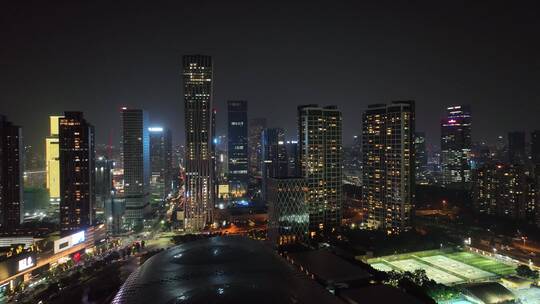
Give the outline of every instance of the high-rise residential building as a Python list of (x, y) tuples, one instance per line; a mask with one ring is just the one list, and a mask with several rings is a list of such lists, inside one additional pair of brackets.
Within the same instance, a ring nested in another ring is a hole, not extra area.
[(247, 111), (248, 106), (246, 101), (228, 101), (228, 172), (229, 190), (232, 197), (244, 197), (247, 191), (249, 179), (248, 170), (248, 128)]
[(60, 225), (61, 233), (66, 235), (88, 227), (95, 222), (95, 146), (94, 127), (85, 120), (82, 112), (65, 112), (64, 117), (60, 118), (59, 125), (59, 143), (60, 151), (59, 155), (60, 163)]
[(122, 136), (122, 153), (124, 180), (124, 195), (126, 207), (125, 214), (125, 219), (127, 223), (133, 226), (140, 226), (145, 216), (149, 209), (149, 193), (150, 171), (150, 149), (148, 125), (149, 119), (146, 111), (139, 109), (130, 109), (124, 106), (121, 110)]
[(473, 205), (476, 212), (481, 214), (492, 215), (517, 219), (524, 219), (529, 218), (534, 220), (535, 204), (535, 183), (534, 179), (528, 176), (525, 166), (517, 164), (489, 163), (477, 169), (473, 177)]
[(526, 151), (526, 147), (525, 132), (508, 132), (508, 159), (509, 163), (514, 164), (525, 164), (527, 161)]
[(389, 104), (371, 104), (363, 114), (362, 136), (363, 148), (362, 203), (369, 209), (367, 225), (371, 228), (384, 230), (388, 233), (396, 234), (409, 229), (410, 225), (411, 209), (413, 204), (415, 180), (415, 162), (414, 147), (415, 121), (415, 108), (414, 101), (395, 101)]
[(101, 156), (96, 159), (95, 164), (95, 202), (96, 200), (95, 207), (97, 211), (103, 211), (106, 202), (110, 199), (113, 188), (113, 177), (114, 161), (107, 158), (103, 156)]
[(63, 118), (63, 116), (50, 116), (49, 119), (50, 131), (49, 135), (46, 139), (46, 186), (49, 192), (49, 196), (51, 204), (55, 210), (59, 206), (60, 198), (60, 175), (59, 152), (59, 141), (58, 137), (59, 133), (59, 119)]
[(0, 115), (0, 229), (4, 232), (14, 231), (22, 223), (23, 205), (23, 146), (22, 129), (8, 121), (5, 116)]
[(214, 206), (214, 183), (211, 145), (213, 140), (212, 127), (212, 99), (213, 91), (212, 80), (213, 76), (212, 57), (203, 55), (185, 55), (183, 59), (183, 84), (185, 119), (186, 145), (185, 167), (186, 181), (185, 185), (184, 222), (185, 228), (192, 231), (199, 231), (213, 222), (212, 213)]
[(265, 129), (267, 125), (267, 122), (265, 118), (254, 118), (249, 121), (249, 126), (248, 130), (249, 134), (248, 142), (249, 148), (249, 172), (250, 176), (255, 177), (262, 177), (262, 149), (261, 136), (263, 129)]
[(470, 107), (466, 105), (457, 105), (447, 107), (447, 116), (441, 122), (441, 151), (442, 181), (445, 186), (457, 186), (462, 188), (470, 181), (471, 175), (471, 168), (470, 163), (472, 143), (471, 138), (471, 114)]
[(534, 130), (531, 134), (531, 159), (533, 164), (536, 165), (540, 165), (540, 130)]
[(341, 223), (341, 212), (343, 197), (342, 193), (343, 175), (342, 168), (343, 164), (342, 157), (342, 113), (334, 106), (320, 107), (314, 104), (298, 106), (298, 133), (299, 155), (302, 176), (305, 180), (308, 191), (306, 196), (309, 212), (309, 230), (312, 235), (324, 230), (329, 231), (339, 227)]
[(262, 184), (261, 189), (263, 201), (267, 202), (267, 184), (268, 178), (274, 177), (277, 178), (281, 177), (282, 178), (288, 176), (288, 162), (284, 138), (285, 134), (283, 128), (265, 128), (261, 134), (261, 158), (262, 162), (261, 166), (262, 174)]
[(416, 182), (422, 184), (426, 184), (428, 179), (427, 174), (427, 160), (426, 141), (426, 137), (424, 132), (416, 132), (415, 135), (414, 140), (415, 162), (415, 166)]
[(295, 243), (308, 240), (309, 216), (308, 207), (306, 203), (306, 195), (308, 190), (304, 178), (268, 178), (268, 238), (272, 245), (277, 246)]
[(160, 127), (150, 127), (148, 128), (150, 139), (150, 165), (151, 171), (150, 190), (153, 202), (155, 203), (159, 203), (164, 201), (171, 191), (172, 187), (172, 135), (170, 130)]

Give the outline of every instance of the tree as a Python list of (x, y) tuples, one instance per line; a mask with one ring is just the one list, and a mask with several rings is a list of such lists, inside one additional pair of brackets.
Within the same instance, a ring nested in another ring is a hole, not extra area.
[(531, 279), (536, 280), (539, 278), (539, 274), (538, 271), (534, 270), (533, 270), (528, 266), (524, 265), (520, 265), (516, 268), (516, 272), (519, 276)]

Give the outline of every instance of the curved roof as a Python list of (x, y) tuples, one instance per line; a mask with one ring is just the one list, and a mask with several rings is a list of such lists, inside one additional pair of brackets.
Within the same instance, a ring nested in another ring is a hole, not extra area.
[(487, 282), (481, 283), (471, 284), (463, 287), (466, 296), (473, 297), (479, 300), (483, 303), (488, 304), (505, 303), (509, 303), (515, 301), (515, 297), (513, 293), (500, 284), (496, 282)]
[(242, 237), (214, 237), (176, 246), (154, 256), (131, 274), (119, 291), (112, 303), (117, 304), (132, 304), (143, 303), (162, 304), (199, 303), (242, 303), (246, 302), (267, 303), (337, 303), (341, 302), (312, 280), (297, 272), (287, 263), (260, 242)]

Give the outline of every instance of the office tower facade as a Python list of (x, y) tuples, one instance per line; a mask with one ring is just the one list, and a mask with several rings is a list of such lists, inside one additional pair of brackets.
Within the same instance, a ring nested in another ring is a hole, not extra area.
[(214, 207), (216, 207), (216, 196), (218, 192), (219, 188), (218, 164), (218, 150), (219, 138), (217, 135), (216, 130), (217, 110), (213, 107), (211, 114), (211, 132), (212, 136), (211, 141), (211, 171), (210, 175), (213, 179), (212, 184), (213, 185), (211, 193), (211, 200), (214, 204)]
[(129, 109), (124, 106), (121, 110), (122, 136), (122, 157), (124, 173), (124, 194), (126, 205), (125, 218), (127, 223), (133, 226), (141, 225), (145, 215), (148, 211), (149, 205), (150, 160), (150, 148), (148, 126), (149, 117), (146, 111), (139, 109)]
[[(473, 205), (476, 212), (481, 214), (504, 217), (515, 219), (523, 219), (530, 218), (534, 219), (535, 199), (534, 195), (535, 181), (527, 175), (527, 170), (523, 165), (515, 164), (493, 163), (489, 163), (476, 170), (473, 179)], [(533, 193), (531, 197), (531, 189)]]
[(261, 136), (263, 129), (267, 128), (267, 123), (266, 119), (262, 118), (256, 118), (249, 121), (249, 126), (248, 130), (249, 134), (248, 142), (249, 148), (249, 173), (251, 177), (262, 177), (262, 149)]
[(415, 162), (415, 166), (416, 182), (422, 184), (426, 184), (428, 179), (427, 174), (427, 158), (426, 141), (426, 137), (424, 132), (416, 132), (415, 135), (414, 140)]
[(165, 198), (169, 195), (172, 189), (172, 134), (170, 130), (159, 127), (150, 127), (148, 128), (150, 139), (150, 168), (151, 173), (150, 190), (153, 202), (158, 203), (163, 202)]
[(60, 163), (60, 224), (61, 234), (66, 235), (84, 229), (92, 225), (95, 221), (95, 150), (94, 127), (85, 120), (82, 112), (65, 112), (64, 118), (60, 118), (59, 125), (59, 143), (60, 151), (59, 155)]
[(0, 115), (0, 212), (0, 230), (7, 232), (17, 229), (22, 221), (23, 203), (23, 146), (22, 129), (8, 121), (5, 116)]
[(49, 196), (52, 207), (56, 209), (59, 205), (60, 199), (60, 175), (59, 152), (59, 141), (58, 137), (59, 133), (59, 120), (64, 116), (50, 116), (49, 119), (50, 131), (49, 135), (46, 139), (46, 186), (49, 192)]
[(482, 166), (487, 163), (492, 161), (494, 157), (492, 155), (491, 151), (489, 147), (486, 143), (482, 142), (478, 143), (477, 141), (477, 143), (473, 143), (472, 147), (471, 168), (473, 170), (478, 168)]
[(470, 163), (472, 142), (471, 139), (471, 116), (470, 107), (465, 105), (447, 106), (447, 116), (441, 122), (441, 154), (442, 176), (442, 184), (448, 186), (455, 185), (459, 187), (465, 187), (466, 183), (470, 181), (471, 175), (471, 170)]
[(110, 197), (105, 201), (104, 207), (104, 211), (107, 227), (107, 231), (113, 235), (117, 235), (123, 232), (122, 229), (123, 219), (125, 211), (125, 198), (114, 190), (113, 190)]
[(508, 132), (508, 159), (509, 163), (514, 164), (524, 164), (527, 162), (525, 132)]
[(309, 230), (312, 235), (325, 230), (329, 231), (339, 227), (341, 223), (342, 193), (342, 164), (342, 116), (340, 111), (334, 106), (321, 107), (315, 104), (298, 106), (298, 134), (299, 154), (302, 176), (305, 180), (308, 191), (306, 199), (309, 211)]
[(540, 165), (540, 130), (534, 130), (531, 134), (531, 159), (533, 164), (536, 165)]
[(212, 128), (212, 113), (211, 115), (213, 88), (212, 83), (213, 73), (211, 56), (195, 55), (188, 55), (183, 57), (183, 83), (185, 118), (186, 144), (185, 170), (186, 174), (186, 188), (184, 210), (184, 224), (186, 229), (193, 231), (199, 231), (212, 222), (212, 210), (214, 206), (214, 184), (211, 144), (213, 139)]
[(287, 177), (288, 171), (288, 162), (286, 150), (284, 143), (285, 134), (283, 128), (265, 128), (261, 134), (261, 164), (262, 184), (261, 191), (263, 200), (267, 203), (267, 184), (268, 178), (274, 177), (276, 178), (283, 177)]
[(396, 101), (389, 104), (378, 104), (370, 105), (363, 115), (362, 137), (363, 147), (362, 203), (369, 209), (367, 225), (371, 228), (384, 230), (390, 234), (396, 234), (410, 229), (410, 219), (414, 196), (415, 174), (414, 138), (415, 130), (415, 112), (414, 101)]
[(309, 219), (309, 214), (306, 202), (306, 195), (308, 190), (304, 178), (268, 178), (268, 238), (273, 245), (277, 246), (306, 241), (308, 239)]
[(101, 156), (96, 159), (95, 164), (95, 197), (96, 205), (95, 203), (96, 210), (103, 210), (106, 202), (110, 199), (113, 188), (113, 177), (114, 161), (106, 158), (105, 156)]
[(246, 101), (228, 101), (228, 172), (229, 190), (232, 197), (244, 197), (246, 194), (249, 180), (248, 169), (248, 117), (247, 113), (248, 107)]
[(292, 141), (286, 141), (285, 143), (287, 162), (288, 163), (287, 170), (288, 170), (287, 175), (289, 177), (297, 177), (301, 176), (301, 168), (299, 156), (299, 152), (298, 141), (294, 140)]

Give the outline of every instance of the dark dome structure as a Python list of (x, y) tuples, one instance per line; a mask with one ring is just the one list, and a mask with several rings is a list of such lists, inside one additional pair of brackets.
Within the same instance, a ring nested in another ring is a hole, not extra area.
[(154, 256), (131, 274), (119, 291), (112, 303), (117, 304), (137, 304), (141, 303), (162, 304), (200, 303), (342, 303), (314, 281), (293, 269), (293, 267), (260, 242), (242, 237), (214, 237), (176, 246)]

